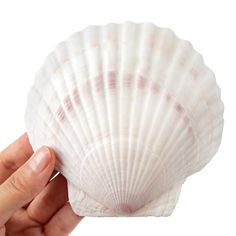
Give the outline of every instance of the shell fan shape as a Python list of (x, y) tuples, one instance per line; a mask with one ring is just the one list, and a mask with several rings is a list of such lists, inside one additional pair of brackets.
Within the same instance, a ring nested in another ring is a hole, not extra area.
[(69, 201), (75, 213), (86, 216), (167, 216), (171, 214), (177, 202), (182, 185), (187, 177), (200, 170), (207, 164), (218, 150), (221, 140), (223, 125), (223, 104), (220, 98), (220, 90), (216, 83), (214, 74), (204, 63), (201, 55), (195, 51), (189, 42), (179, 39), (170, 29), (160, 28), (150, 23), (137, 24), (129, 22), (122, 24), (110, 24), (102, 26), (91, 26), (73, 35), (67, 40), (59, 44), (47, 58), (44, 64), (36, 75), (35, 81), (28, 95), (28, 103), (25, 116), (26, 126), (30, 141), (35, 150), (45, 144), (54, 149), (57, 155), (56, 169), (62, 173), (68, 181)]

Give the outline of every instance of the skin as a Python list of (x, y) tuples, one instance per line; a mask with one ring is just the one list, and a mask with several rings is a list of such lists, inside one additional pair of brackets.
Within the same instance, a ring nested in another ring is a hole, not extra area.
[(0, 153), (0, 236), (33, 236), (40, 236), (44, 235), (51, 236), (65, 236), (69, 234), (83, 218), (75, 214), (72, 210), (68, 202), (67, 187), (65, 178), (59, 173), (55, 178), (56, 171), (54, 170), (55, 164), (55, 153), (47, 147), (43, 147), (34, 153), (28, 139), (27, 134), (25, 134)]

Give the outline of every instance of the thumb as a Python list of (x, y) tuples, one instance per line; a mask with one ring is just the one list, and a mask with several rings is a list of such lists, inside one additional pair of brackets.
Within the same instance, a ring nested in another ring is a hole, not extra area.
[(42, 147), (21, 167), (6, 180), (0, 187), (0, 226), (5, 224), (14, 212), (32, 200), (43, 188), (47, 183), (51, 175), (54, 168), (55, 162), (55, 154), (50, 149), (46, 147)]

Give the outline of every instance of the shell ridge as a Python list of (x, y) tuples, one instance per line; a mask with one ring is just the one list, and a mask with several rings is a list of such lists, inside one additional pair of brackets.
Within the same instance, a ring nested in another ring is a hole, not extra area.
[[(166, 31), (163, 31), (160, 33), (162, 33), (160, 37), (161, 38), (161, 42), (159, 47), (162, 48), (166, 41), (166, 39), (169, 35), (168, 33), (170, 32)], [(155, 106), (157, 107), (156, 112), (159, 113), (159, 109), (160, 110), (162, 106), (159, 104), (163, 104), (161, 103), (163, 100), (164, 99), (159, 99), (161, 100), (157, 100), (160, 102)], [(140, 178), (139, 177), (140, 177), (138, 174), (138, 179), (137, 177), (135, 184), (134, 182), (134, 184), (135, 188), (137, 184), (136, 183), (138, 183)], [(163, 69), (164, 71), (168, 70), (168, 65), (169, 67), (168, 63)], [(137, 153), (136, 151), (135, 158), (135, 159), (138, 158), (136, 157)], [(154, 129), (149, 129), (152, 130)], [(155, 119), (154, 120), (155, 122)], [(138, 150), (138, 147), (137, 148)]]
[[(134, 63), (133, 74), (132, 72), (133, 80), (133, 87), (131, 92), (131, 96), (135, 103), (132, 108), (131, 106), (128, 133), (131, 137), (136, 136), (134, 133), (136, 130), (135, 125), (136, 127), (139, 122), (139, 118), (136, 113), (137, 113), (137, 109), (136, 107), (138, 88), (137, 90), (138, 82), (138, 72), (140, 61), (138, 60), (141, 48), (140, 45), (142, 44), (143, 28), (143, 27), (138, 31), (136, 26), (135, 28), (136, 40), (138, 47), (137, 46), (138, 50), (135, 53), (136, 63)], [(133, 185), (136, 165), (136, 154), (137, 146), (133, 149), (135, 150), (133, 163), (131, 161), (131, 157), (132, 153), (131, 142), (128, 148), (128, 165), (129, 167), (126, 174), (127, 188), (125, 197), (125, 201), (128, 202), (130, 201), (130, 197), (132, 196), (130, 193), (132, 189)], [(134, 122), (131, 121), (136, 121)]]
[[(151, 71), (148, 71), (148, 75), (144, 77), (139, 71), (137, 71), (136, 76), (136, 85), (134, 88), (136, 91), (135, 96), (140, 96), (141, 94), (143, 95), (142, 104), (140, 104), (140, 107), (143, 107), (143, 112), (142, 112), (138, 121), (139, 122), (138, 126), (140, 127), (139, 131), (137, 134), (137, 142), (134, 155), (134, 163), (142, 163), (143, 156), (140, 153), (140, 149), (142, 145), (141, 144), (146, 141), (144, 140), (143, 139), (143, 127), (145, 124), (146, 120), (146, 116), (145, 111), (146, 111), (148, 106), (149, 106), (151, 93), (147, 93), (146, 90), (151, 88), (149, 87), (150, 83), (150, 79), (148, 80), (149, 75)], [(143, 27), (141, 31), (140, 30), (139, 40), (139, 44), (142, 45), (145, 43), (145, 35), (151, 32), (152, 32), (152, 36), (156, 34), (157, 29), (152, 29), (145, 27), (148, 25), (143, 25)], [(139, 196), (133, 197), (136, 191), (136, 186), (139, 181), (140, 168), (138, 168), (138, 169), (133, 175), (133, 177), (135, 173), (138, 177), (134, 181), (132, 185), (132, 189), (133, 189), (130, 194), (129, 201), (131, 196), (134, 200), (135, 199)], [(137, 60), (137, 68), (142, 65), (143, 62), (138, 59)], [(140, 92), (139, 90), (139, 86), (142, 85), (145, 87)], [(149, 66), (150, 62), (144, 62)], [(145, 172), (145, 168), (144, 167), (143, 172)], [(142, 53), (138, 52), (138, 55)], [(132, 169), (137, 169), (137, 167), (136, 167)], [(143, 47), (140, 47), (140, 51), (141, 49)], [(142, 82), (141, 84), (139, 83)], [(140, 164), (139, 167), (141, 166)], [(144, 189), (139, 189), (142, 190)]]
[[(97, 108), (95, 104), (96, 104), (95, 94), (93, 86), (91, 86), (91, 96), (92, 96), (90, 101), (91, 101), (93, 108), (94, 112), (95, 111), (97, 115), (98, 113)], [(103, 163), (101, 164), (103, 171), (104, 175), (105, 173), (105, 178), (107, 179), (111, 179), (112, 182), (113, 182), (112, 178), (111, 178), (110, 173), (106, 173), (105, 168), (103, 164)], [(96, 114), (94, 117), (96, 121), (97, 127), (99, 129), (99, 133), (103, 133), (101, 131), (101, 127), (99, 117), (98, 118)], [(104, 153), (101, 153), (97, 152), (97, 156), (101, 159), (101, 155), (105, 157), (106, 157), (106, 150), (103, 149), (102, 152)], [(89, 78), (90, 72), (89, 74), (90, 68), (88, 67), (86, 67), (87, 71), (87, 78)], [(85, 60), (89, 62), (90, 60), (87, 54), (85, 54)], [(82, 34), (83, 38), (82, 42), (84, 42), (86, 39), (85, 34)], [(92, 137), (96, 137), (96, 136), (92, 130)], [(91, 81), (87, 80), (89, 81), (89, 86), (91, 85)], [(112, 184), (114, 189), (115, 184), (113, 183)], [(105, 179), (103, 179), (103, 182), (105, 182)], [(88, 63), (87, 63), (88, 65), (90, 64)], [(95, 139), (94, 142), (96, 141)]]
[[(108, 131), (109, 138), (110, 142), (111, 145), (108, 146), (109, 150), (109, 155), (107, 155), (108, 161), (109, 163), (109, 157), (111, 157), (111, 164), (109, 165), (110, 175), (111, 177), (112, 175), (112, 166), (115, 166), (114, 162), (115, 158), (115, 153), (114, 146), (112, 138), (112, 119), (111, 121), (112, 114), (110, 110), (109, 101), (109, 91), (108, 86), (109, 76), (106, 72), (107, 61), (102, 60), (101, 63), (102, 63), (101, 68), (102, 66), (103, 75), (105, 83), (103, 83), (103, 87), (105, 96), (105, 101), (106, 107), (105, 105), (107, 117)], [(108, 27), (103, 27), (105, 28), (101, 28), (100, 33), (100, 38), (99, 36), (100, 41), (100, 45), (103, 45), (104, 39), (108, 29)], [(113, 184), (112, 189), (117, 189), (114, 191), (118, 191), (116, 185), (114, 181), (113, 180)], [(106, 55), (106, 57), (107, 59), (109, 55), (107, 51), (102, 52)], [(115, 198), (117, 202), (118, 200), (117, 196), (116, 195)], [(118, 26), (114, 27), (117, 28), (117, 27)], [(101, 54), (103, 53), (101, 52), (100, 52)]]

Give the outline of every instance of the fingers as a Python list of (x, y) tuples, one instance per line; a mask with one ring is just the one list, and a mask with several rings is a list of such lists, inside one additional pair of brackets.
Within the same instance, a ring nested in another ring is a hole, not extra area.
[[(18, 235), (19, 232), (23, 232), (27, 228), (36, 228), (41, 226), (39, 223), (34, 221), (28, 217), (26, 210), (25, 210), (22, 208), (21, 208), (15, 212), (14, 213), (6, 223), (5, 225), (7, 233), (10, 235)], [(25, 232), (24, 232), (24, 236), (25, 236)], [(32, 233), (31, 235), (33, 235)], [(35, 233), (34, 235), (36, 235)]]
[(69, 203), (66, 203), (63, 208), (60, 209), (53, 217), (45, 227), (45, 233), (46, 235), (50, 235), (65, 236), (71, 233), (76, 226), (83, 218), (83, 217), (77, 215), (73, 212)]
[[(59, 176), (59, 172), (55, 170), (54, 170), (51, 175), (48, 181), (48, 183), (54, 179), (58, 174)], [(28, 207), (31, 203), (32, 202), (28, 202), (27, 204), (22, 207), (25, 209), (29, 208)]]
[(43, 147), (38, 151), (21, 167), (6, 180), (0, 187), (0, 226), (4, 224), (15, 211), (33, 199), (43, 188), (47, 183), (53, 171), (55, 163), (55, 154), (46, 147)]
[(2, 183), (14, 172), (30, 158), (33, 153), (33, 152), (32, 148), (29, 142), (27, 134), (24, 134), (18, 139), (8, 147), (0, 153), (0, 184)]
[(58, 175), (57, 177), (53, 179), (31, 203), (28, 207), (27, 210), (29, 217), (34, 220), (41, 223), (42, 224), (46, 224), (55, 213), (66, 203), (68, 199), (67, 190), (67, 183), (65, 179), (62, 175)]

